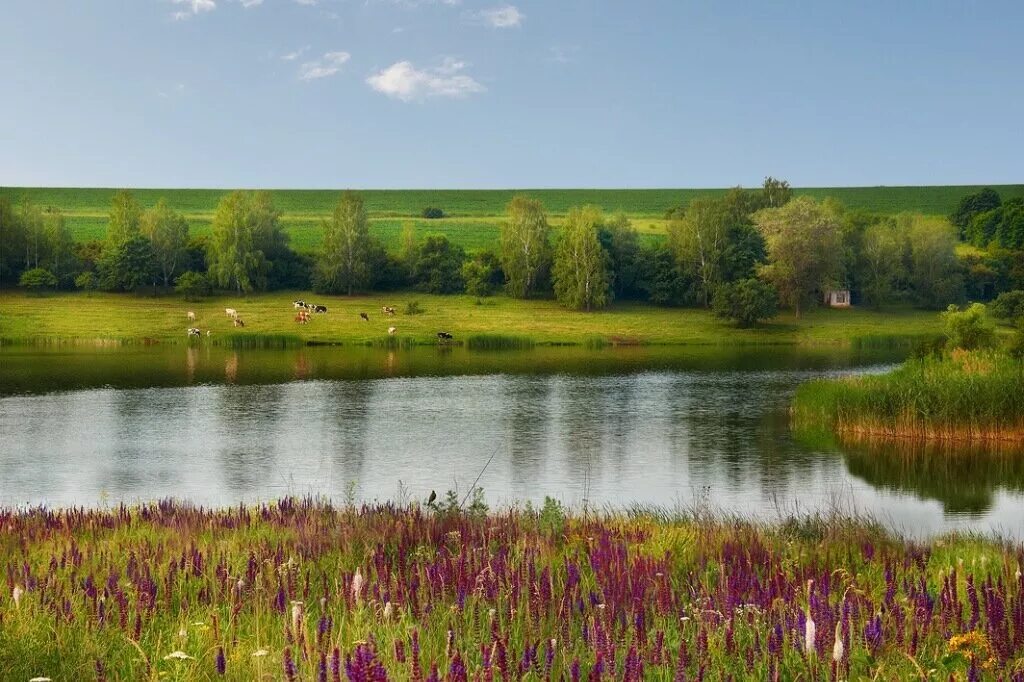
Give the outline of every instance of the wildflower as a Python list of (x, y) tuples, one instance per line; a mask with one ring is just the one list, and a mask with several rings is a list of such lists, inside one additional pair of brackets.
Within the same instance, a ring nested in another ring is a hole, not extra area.
[(842, 622), (841, 620), (836, 623), (833, 651), (833, 660), (837, 663), (842, 661), (845, 653), (842, 635)]
[(364, 579), (361, 572), (361, 570), (358, 566), (353, 577), (351, 589), (354, 600), (358, 603), (361, 599), (364, 583)]
[(816, 625), (808, 609), (806, 617), (805, 630), (805, 653), (812, 656), (815, 652)]
[(393, 607), (391, 601), (386, 601), (383, 611), (383, 618), (386, 620), (390, 619), (393, 611)]
[(12, 597), (16, 608), (20, 608), (20, 602), (25, 590), (16, 584), (12, 591)]
[(216, 657), (216, 669), (218, 674), (222, 676), (226, 674), (226, 660), (224, 652), (223, 647), (218, 647)]
[(265, 648), (261, 648), (254, 651), (251, 655), (251, 657), (263, 657), (269, 654), (268, 650), (264, 649)]
[(296, 679), (296, 675), (297, 673), (295, 664), (290, 647), (286, 647), (284, 650), (283, 659), (283, 667), (285, 676), (288, 681), (291, 682)]
[(292, 631), (297, 635), (302, 626), (302, 622), (304, 610), (304, 603), (301, 601), (293, 601), (291, 604), (291, 619)]
[(29, 682), (52, 682), (51, 678), (47, 677), (34, 677), (29, 680)]
[(193, 657), (180, 650), (176, 650), (165, 656), (163, 660), (193, 660)]

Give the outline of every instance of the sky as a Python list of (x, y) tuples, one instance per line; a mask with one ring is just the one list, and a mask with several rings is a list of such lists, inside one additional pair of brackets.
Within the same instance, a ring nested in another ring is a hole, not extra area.
[(486, 0), (6, 0), (0, 25), (0, 185), (166, 187), (383, 188), (692, 187), (754, 186), (769, 174), (798, 186), (1024, 183), (1024, 3), (1019, 0), (710, 1)]

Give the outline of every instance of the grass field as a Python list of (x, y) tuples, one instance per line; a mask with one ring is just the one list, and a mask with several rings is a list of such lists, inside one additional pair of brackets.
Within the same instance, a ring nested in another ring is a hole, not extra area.
[[(364, 190), (363, 194), (371, 219), (371, 230), (390, 250), (398, 249), (398, 236), (404, 223), (413, 222), (420, 234), (441, 233), (470, 251), (497, 247), (499, 231), (506, 205), (515, 190)], [(609, 212), (622, 211), (629, 215), (644, 239), (655, 241), (665, 238), (664, 212), (699, 195), (722, 194), (726, 189), (564, 189), (524, 190), (544, 202), (556, 230), (569, 207), (594, 203)], [(798, 188), (797, 193), (823, 198), (831, 195), (851, 208), (860, 208), (882, 213), (908, 212), (944, 216), (950, 212), (962, 196), (981, 188), (976, 186), (928, 186), (920, 187), (876, 187)], [(36, 188), (0, 187), (0, 194), (16, 202), (25, 196), (41, 207), (56, 207), (64, 212), (76, 240), (103, 239), (113, 188)], [(272, 190), (275, 205), (282, 213), (282, 222), (295, 250), (312, 251), (320, 243), (320, 221), (329, 214), (338, 195), (338, 190)], [(213, 212), (219, 198), (229, 190), (211, 189), (142, 189), (132, 191), (144, 206), (152, 206), (161, 196), (188, 219), (193, 236), (208, 233)], [(421, 211), (430, 205), (445, 210), (446, 219), (420, 220)], [(1024, 185), (994, 186), (1004, 198), (1024, 195)]]
[(787, 519), (773, 525), (654, 510), (615, 514), (569, 513), (552, 500), (540, 510), (431, 509), (414, 504), (343, 508), (306, 500), (284, 500), (255, 508), (205, 509), (168, 501), (133, 508), (0, 510), (0, 560), (8, 580), (0, 594), (0, 678), (7, 680), (308, 680), (366, 682), (385, 680), (702, 680), (946, 680), (1022, 680), (1020, 653), (1024, 644), (1024, 586), (1019, 571), (1022, 546), (959, 535), (921, 544), (890, 537), (869, 522), (831, 517)]
[[(773, 344), (842, 345), (857, 339), (868, 341), (904, 336), (917, 337), (941, 333), (940, 322), (936, 313), (901, 308), (883, 311), (818, 309), (805, 314), (798, 320), (786, 313), (762, 328), (739, 329), (702, 310), (661, 308), (638, 303), (619, 303), (604, 311), (587, 313), (568, 311), (553, 301), (520, 301), (501, 296), (478, 300), (469, 296), (432, 296), (408, 291), (348, 297), (315, 295), (307, 292), (278, 292), (244, 297), (222, 296), (191, 303), (174, 296), (154, 298), (134, 295), (79, 292), (38, 297), (16, 290), (0, 291), (0, 340), (36, 342), (78, 339), (160, 340), (185, 343), (189, 325), (213, 331), (213, 339), (226, 334), (253, 338), (289, 335), (304, 341), (364, 344), (386, 341), (388, 326), (398, 327), (397, 342), (434, 343), (437, 330), (451, 331), (459, 342), (474, 334), (514, 335), (536, 343)], [(316, 315), (308, 325), (296, 324), (291, 303), (296, 298), (328, 305), (328, 315)], [(247, 326), (236, 330), (223, 311), (228, 307), (237, 309)], [(425, 313), (406, 316), (405, 305), (418, 300)], [(396, 306), (398, 313), (394, 318), (381, 315), (383, 305)], [(194, 324), (187, 321), (186, 312), (192, 310), (198, 315)], [(360, 321), (359, 312), (368, 312), (371, 322)]]

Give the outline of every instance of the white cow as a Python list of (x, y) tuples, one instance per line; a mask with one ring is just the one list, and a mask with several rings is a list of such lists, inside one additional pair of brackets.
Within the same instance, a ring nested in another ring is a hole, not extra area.
[(238, 314), (236, 310), (232, 308), (225, 308), (225, 312), (227, 316), (233, 318), (237, 318)]
[(388, 328), (388, 334), (391, 335), (395, 335), (397, 331), (397, 327), (392, 326)]
[(192, 311), (188, 311), (187, 313), (187, 317), (188, 321), (195, 321), (196, 319), (196, 314)]

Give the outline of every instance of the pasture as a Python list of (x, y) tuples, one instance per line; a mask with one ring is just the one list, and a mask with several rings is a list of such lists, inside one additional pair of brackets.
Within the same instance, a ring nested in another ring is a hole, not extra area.
[[(436, 333), (442, 330), (454, 333), (456, 342), (466, 341), (470, 335), (513, 335), (538, 344), (661, 344), (688, 345), (763, 344), (846, 345), (859, 339), (871, 343), (886, 339), (939, 334), (941, 330), (939, 317), (932, 312), (900, 308), (877, 311), (861, 309), (818, 309), (797, 318), (786, 312), (767, 325), (742, 330), (700, 309), (665, 308), (630, 302), (615, 303), (606, 310), (588, 313), (568, 311), (551, 300), (522, 301), (502, 296), (479, 299), (464, 295), (435, 296), (408, 291), (378, 293), (348, 297), (319, 295), (306, 292), (277, 292), (244, 296), (219, 296), (192, 303), (177, 296), (149, 297), (135, 295), (81, 292), (34, 296), (15, 289), (0, 292), (0, 341), (36, 343), (104, 339), (141, 343), (146, 339), (186, 344), (186, 329), (193, 326), (214, 332), (199, 343), (215, 342), (228, 334), (235, 338), (251, 337), (253, 346), (262, 338), (292, 337), (302, 342), (357, 344), (394, 343), (436, 343)], [(292, 301), (298, 299), (327, 305), (327, 315), (313, 315), (309, 324), (296, 324)], [(234, 328), (224, 308), (236, 308), (245, 322), (245, 328)], [(423, 308), (423, 314), (406, 315), (406, 304), (415, 301)], [(382, 314), (382, 306), (396, 306), (398, 315), (389, 317)], [(388, 326), (397, 326), (397, 334), (389, 340)], [(186, 319), (188, 310), (197, 313), (194, 323)], [(370, 322), (360, 320), (360, 312), (367, 312)]]
[[(665, 212), (698, 196), (723, 194), (726, 188), (708, 189), (557, 189), (521, 190), (361, 190), (370, 216), (371, 230), (391, 251), (397, 251), (403, 224), (412, 223), (420, 236), (431, 233), (442, 234), (471, 252), (497, 248), (500, 227), (508, 201), (517, 192), (521, 191), (541, 199), (557, 232), (565, 212), (574, 205), (595, 204), (610, 213), (622, 211), (629, 216), (644, 240), (659, 241), (665, 237)], [(848, 207), (882, 213), (910, 212), (928, 215), (947, 215), (964, 195), (978, 190), (981, 186), (926, 186), (918, 187), (851, 187), (797, 188), (794, 192), (819, 198), (834, 197)], [(103, 239), (113, 188), (48, 188), (0, 187), (0, 195), (18, 203), (23, 197), (42, 207), (61, 209), (76, 241)], [(310, 252), (320, 244), (320, 222), (329, 215), (340, 190), (270, 190), (276, 207), (282, 212), (282, 223), (295, 250)], [(226, 189), (139, 189), (131, 190), (143, 206), (151, 206), (161, 197), (187, 218), (193, 236), (208, 235), (214, 208)], [(1024, 195), (1024, 185), (999, 185), (993, 187), (1005, 198)], [(421, 211), (428, 206), (443, 209), (445, 218), (431, 220), (421, 219)]]

